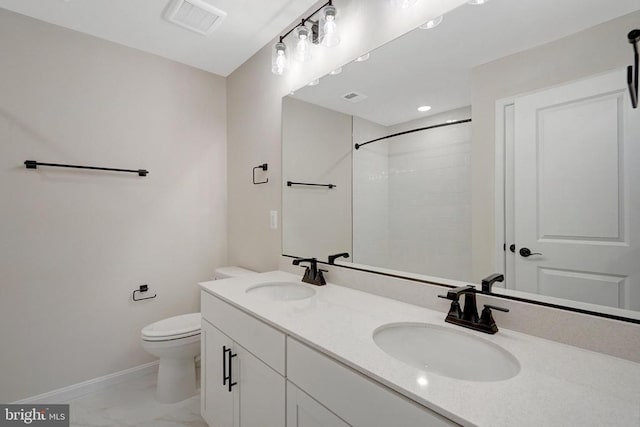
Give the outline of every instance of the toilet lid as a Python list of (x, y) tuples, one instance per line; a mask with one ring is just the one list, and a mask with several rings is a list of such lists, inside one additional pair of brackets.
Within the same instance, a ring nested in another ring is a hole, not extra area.
[(151, 339), (168, 338), (174, 338), (193, 335), (200, 332), (201, 324), (201, 313), (190, 313), (161, 320), (151, 324), (142, 329), (142, 337)]

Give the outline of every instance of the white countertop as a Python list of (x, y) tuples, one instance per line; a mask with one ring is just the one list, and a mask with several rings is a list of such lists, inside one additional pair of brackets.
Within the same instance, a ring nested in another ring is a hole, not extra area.
[[(640, 364), (508, 330), (502, 329), (495, 335), (489, 335), (445, 323), (443, 313), (332, 284), (315, 288), (316, 294), (309, 299), (296, 301), (272, 301), (244, 292), (250, 287), (260, 283), (276, 281), (300, 281), (300, 277), (286, 272), (275, 271), (230, 279), (200, 283), (202, 289), (253, 315), (299, 340), (460, 424), (497, 427), (528, 426), (640, 426)], [(495, 343), (512, 353), (522, 365), (519, 374), (508, 380), (493, 382), (477, 382), (453, 379), (412, 367), (386, 354), (373, 341), (373, 332), (382, 325), (400, 322), (430, 323), (465, 332)]]

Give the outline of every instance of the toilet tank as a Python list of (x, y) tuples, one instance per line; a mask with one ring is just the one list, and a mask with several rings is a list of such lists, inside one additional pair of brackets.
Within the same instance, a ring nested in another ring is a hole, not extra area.
[(254, 271), (235, 266), (227, 266), (225, 267), (220, 267), (215, 270), (214, 279), (217, 280), (242, 276), (245, 275), (257, 273)]

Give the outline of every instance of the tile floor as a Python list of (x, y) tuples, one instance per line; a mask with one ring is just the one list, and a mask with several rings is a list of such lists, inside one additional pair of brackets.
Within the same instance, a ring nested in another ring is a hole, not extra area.
[(208, 427), (200, 415), (200, 399), (199, 395), (175, 404), (162, 404), (155, 400), (156, 373), (150, 373), (79, 398), (70, 402), (71, 427), (176, 427), (180, 426), (197, 427)]

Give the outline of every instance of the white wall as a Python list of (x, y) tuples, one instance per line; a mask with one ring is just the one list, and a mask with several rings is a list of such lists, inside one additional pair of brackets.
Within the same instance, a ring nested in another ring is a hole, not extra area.
[(640, 12), (635, 12), (551, 43), (512, 55), (475, 68), (472, 77), (473, 138), (472, 149), (472, 200), (473, 281), (477, 282), (483, 277), (495, 272), (494, 181), (495, 153), (495, 102), (500, 99), (568, 82), (629, 65), (634, 57), (626, 36), (631, 29), (638, 28), (640, 21)]
[[(387, 0), (337, 0), (333, 3), (340, 9), (342, 33), (342, 43), (331, 50), (318, 45), (313, 61), (303, 64), (295, 64), (287, 77), (271, 74), (271, 44), (267, 45), (227, 78), (228, 97), (227, 110), (229, 118), (228, 124), (229, 206), (229, 262), (260, 271), (277, 269), (281, 249), (281, 230), (269, 230), (269, 211), (281, 207), (281, 98), (310, 81), (397, 37), (431, 19), (466, 2), (466, 0), (438, 0), (424, 1), (407, 10), (394, 9)], [(254, 186), (251, 182), (251, 167), (266, 162), (270, 164), (269, 184)], [(320, 1), (313, 9), (324, 3)]]
[[(304, 257), (316, 257), (325, 261), (328, 255), (344, 252), (352, 253), (352, 215), (351, 211), (352, 187), (352, 143), (352, 120), (351, 116), (288, 97), (283, 99), (283, 148), (283, 215), (282, 219), (283, 253)], [(307, 186), (287, 186), (286, 181), (327, 184), (334, 184), (334, 188)]]
[[(5, 11), (0, 9), (0, 253), (0, 402), (10, 402), (152, 361), (140, 346), (140, 329), (151, 321), (199, 309), (196, 282), (212, 278), (214, 268), (226, 262), (226, 92), (224, 79), (190, 67)], [(24, 160), (149, 169), (149, 176), (44, 168), (26, 170)], [(152, 301), (132, 303), (131, 292), (145, 282), (158, 297)], [(252, 171), (243, 166), (246, 177)]]

